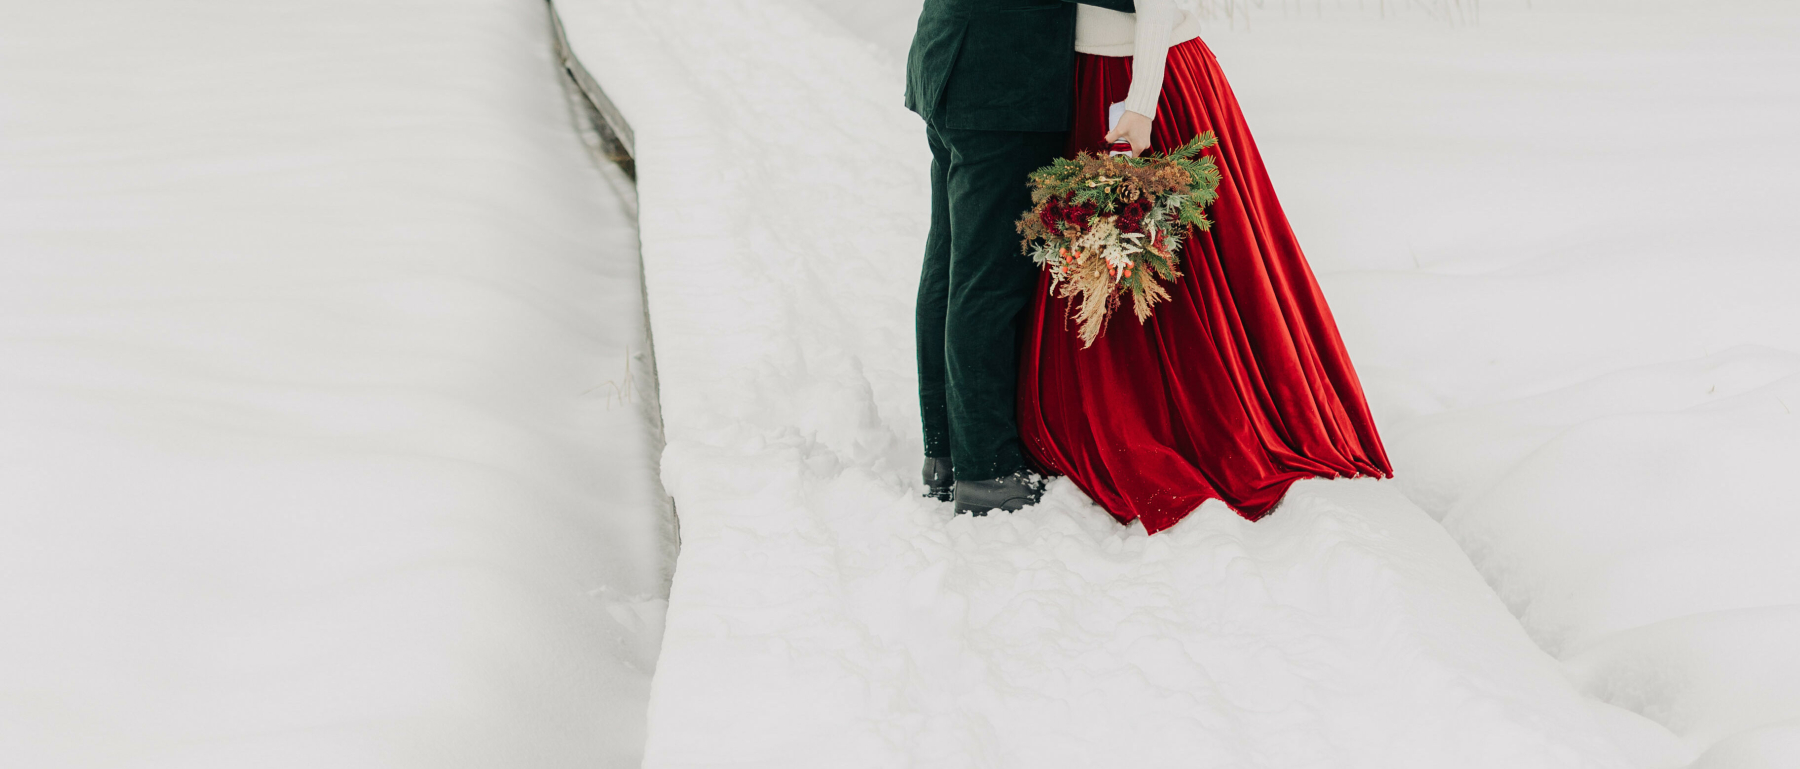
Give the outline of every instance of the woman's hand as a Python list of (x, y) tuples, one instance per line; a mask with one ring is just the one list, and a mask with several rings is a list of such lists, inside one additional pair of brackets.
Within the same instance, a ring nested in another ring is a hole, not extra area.
[(1105, 135), (1105, 141), (1110, 144), (1122, 137), (1131, 145), (1133, 158), (1138, 156), (1149, 147), (1152, 136), (1153, 118), (1128, 110), (1123, 112), (1117, 125)]

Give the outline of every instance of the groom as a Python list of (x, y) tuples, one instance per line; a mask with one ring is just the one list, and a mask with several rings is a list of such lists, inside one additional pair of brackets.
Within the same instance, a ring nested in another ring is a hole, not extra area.
[[(1076, 10), (1073, 0), (926, 0), (908, 59), (906, 106), (925, 118), (931, 154), (932, 214), (917, 302), (916, 333), (925, 454), (924, 479), (931, 496), (956, 502), (956, 512), (983, 515), (994, 509), (1017, 510), (1040, 500), (1044, 483), (1028, 469), (1018, 432), (1015, 402), (1019, 326), (1037, 279), (1037, 268), (1021, 251), (1014, 223), (1031, 205), (1026, 177), (1062, 153), (1070, 123)], [(1088, 4), (1131, 13), (1133, 0), (1080, 0)]]

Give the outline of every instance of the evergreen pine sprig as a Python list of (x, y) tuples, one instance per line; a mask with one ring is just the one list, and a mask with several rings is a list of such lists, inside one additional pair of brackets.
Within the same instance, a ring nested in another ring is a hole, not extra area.
[(1170, 297), (1162, 282), (1178, 278), (1179, 248), (1192, 230), (1207, 231), (1211, 225), (1203, 210), (1215, 200), (1221, 178), (1215, 160), (1203, 151), (1218, 144), (1210, 130), (1164, 156), (1105, 156), (1084, 152), (1072, 159), (1059, 159), (1030, 175), (1034, 207), (1017, 222), (1025, 252), (1050, 273), (1059, 297), (1077, 299), (1075, 314), (1084, 346), (1091, 346), (1124, 293), (1130, 292), (1134, 313), (1141, 323), (1150, 317), (1153, 305)]

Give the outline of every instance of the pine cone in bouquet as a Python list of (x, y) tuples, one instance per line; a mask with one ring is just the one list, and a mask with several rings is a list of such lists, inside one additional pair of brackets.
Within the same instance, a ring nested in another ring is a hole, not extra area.
[(1211, 227), (1203, 209), (1216, 199), (1220, 175), (1214, 160), (1202, 152), (1218, 143), (1210, 130), (1178, 149), (1163, 156), (1102, 156), (1085, 152), (1072, 159), (1060, 159), (1030, 175), (1034, 207), (1017, 222), (1026, 250), (1037, 264), (1049, 272), (1059, 297), (1076, 299), (1074, 313), (1084, 345), (1090, 347), (1125, 294), (1129, 292), (1134, 312), (1140, 323), (1148, 319), (1155, 304), (1170, 297), (1162, 282), (1177, 279), (1180, 247), (1193, 228), (1204, 232)]

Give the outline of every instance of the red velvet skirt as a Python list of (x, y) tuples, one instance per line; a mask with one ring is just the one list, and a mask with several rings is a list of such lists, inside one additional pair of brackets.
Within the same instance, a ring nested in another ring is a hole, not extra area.
[[(1290, 228), (1235, 98), (1211, 51), (1198, 38), (1170, 48), (1151, 151), (1166, 152), (1211, 129), (1220, 142), (1211, 152), (1223, 173), (1217, 201), (1207, 211), (1214, 227), (1187, 240), (1170, 300), (1156, 305), (1153, 317), (1141, 325), (1127, 308), (1116, 313), (1091, 348), (1083, 349), (1067, 300), (1054, 297), (1045, 274), (1026, 318), (1018, 398), (1021, 434), (1028, 452), (1043, 469), (1066, 476), (1120, 521), (1140, 520), (1150, 533), (1169, 528), (1208, 499), (1221, 499), (1251, 521), (1268, 514), (1292, 483), (1306, 477), (1391, 476), (1391, 468), (1329, 308)], [(1108, 106), (1128, 95), (1131, 58), (1082, 55), (1076, 65), (1075, 115), (1068, 153), (1103, 150)]]

